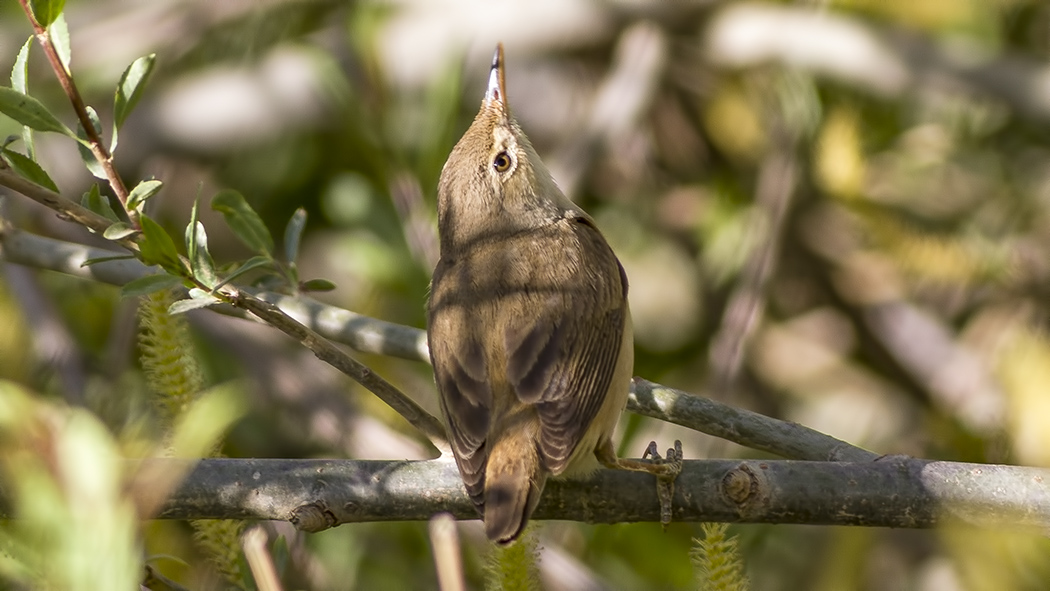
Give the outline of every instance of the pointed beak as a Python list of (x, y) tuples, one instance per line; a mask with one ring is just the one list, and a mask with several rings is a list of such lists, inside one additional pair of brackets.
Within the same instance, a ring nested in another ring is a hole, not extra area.
[(505, 85), (503, 47), (501, 43), (497, 45), (493, 57), (488, 84), (485, 96), (484, 103), (486, 107), (500, 106), (502, 110), (506, 111), (509, 105), (506, 98)]

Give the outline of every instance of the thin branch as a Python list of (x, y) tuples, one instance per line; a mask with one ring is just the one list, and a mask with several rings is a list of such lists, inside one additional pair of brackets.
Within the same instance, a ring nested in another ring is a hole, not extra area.
[(133, 224), (137, 225), (137, 212), (127, 210), (128, 191), (113, 164), (112, 156), (92, 123), (83, 100), (70, 73), (62, 62), (46, 28), (37, 21), (27, 0), (19, 0), (19, 3), (32, 26), (37, 40), (43, 49), (51, 67), (73, 107), (81, 126), (85, 132), (90, 151), (102, 167), (111, 187)]
[[(756, 449), (791, 459), (807, 460), (868, 461), (875, 459), (878, 455), (798, 424), (782, 421), (640, 379), (634, 379), (627, 407), (632, 412), (677, 424)], [(330, 340), (345, 344), (359, 351), (393, 356), (416, 361), (429, 361), (425, 334), (422, 330), (378, 320), (306, 299), (271, 293), (259, 293), (257, 297), (298, 320), (304, 328)], [(0, 228), (0, 258), (37, 268), (49, 269), (97, 281), (119, 285), (152, 272), (136, 261), (116, 261), (99, 263), (86, 268), (80, 266), (84, 259), (105, 257), (113, 252), (41, 237), (11, 228)], [(244, 317), (245, 312), (229, 306), (213, 306), (211, 310), (225, 314)], [(298, 333), (290, 335), (300, 339)]]
[[(0, 185), (18, 192), (36, 202), (57, 212), (59, 219), (75, 222), (100, 235), (114, 222), (68, 199), (57, 193), (21, 177), (8, 168), (4, 163), (0, 161)], [(126, 238), (114, 242), (137, 253), (139, 247), (132, 239)]]
[[(872, 463), (702, 460), (686, 461), (675, 487), (674, 522), (787, 523), (927, 528), (951, 521), (993, 526), (1050, 528), (1050, 469), (934, 461), (896, 456)], [(165, 519), (256, 519), (287, 520), (304, 531), (318, 531), (344, 523), (379, 521), (424, 520), (446, 510), (460, 520), (477, 518), (452, 460), (400, 461), (210, 459), (198, 462), (159, 515)], [(586, 481), (550, 480), (534, 516), (538, 519), (566, 519), (591, 523), (656, 522), (660, 511), (651, 476), (623, 471), (600, 470)], [(165, 465), (186, 460), (156, 459), (146, 461)]]
[(795, 460), (850, 462), (871, 462), (881, 456), (802, 425), (776, 419), (750, 411), (733, 407), (708, 398), (673, 389), (639, 378), (634, 378), (627, 408), (633, 412), (680, 425), (751, 448)]
[(295, 339), (311, 351), (320, 359), (347, 375), (372, 392), (424, 434), (442, 451), (448, 451), (444, 428), (440, 420), (427, 412), (414, 401), (366, 366), (350, 357), (330, 341), (287, 315), (276, 306), (232, 287), (228, 293), (234, 305), (253, 314), (266, 323)]

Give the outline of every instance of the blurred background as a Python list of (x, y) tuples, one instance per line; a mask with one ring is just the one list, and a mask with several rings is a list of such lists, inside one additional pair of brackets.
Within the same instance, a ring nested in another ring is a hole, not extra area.
[[(428, 280), (437, 256), (434, 192), (443, 161), (478, 109), (494, 45), (505, 43), (510, 107), (565, 192), (593, 215), (627, 269), (637, 346), (636, 376), (807, 425), (873, 451), (959, 461), (1050, 465), (1050, 339), (1047, 334), (1050, 224), (1050, 6), (1039, 0), (843, 0), (760, 3), (612, 0), (330, 2), (319, 0), (68, 0), (73, 71), (86, 101), (110, 122), (113, 89), (127, 63), (154, 52), (158, 63), (143, 100), (122, 129), (115, 162), (129, 184), (152, 177), (166, 183), (150, 212), (179, 236), (194, 199), (230, 187), (242, 192), (277, 236), (298, 206), (310, 213), (300, 263), (302, 276), (332, 279), (339, 288), (318, 298), (384, 320), (422, 327)], [(236, 381), (251, 408), (229, 435), (222, 451), (234, 457), (425, 458), (428, 448), (403, 420), (368, 393), (271, 329), (212, 314), (189, 314), (207, 385)], [(1020, 532), (931, 531), (750, 525), (734, 527), (753, 588), (766, 590), (1045, 589), (1050, 583), (1046, 541)], [(4, 263), (0, 277), (0, 377), (52, 398), (86, 406), (118, 436), (149, 408), (136, 351), (135, 301), (118, 300), (118, 289)], [(694, 524), (590, 526), (552, 522), (541, 529), (542, 578), (550, 589), (685, 589), (693, 586), (688, 551), (700, 528)], [(422, 589), (436, 586), (424, 523), (350, 524), (312, 536), (274, 525), (288, 540), (289, 589)], [(154, 522), (147, 527), (144, 549), (160, 572), (195, 589), (223, 588), (180, 522)], [(686, 457), (754, 457), (756, 453), (679, 428), (626, 414), (620, 453), (638, 457), (649, 440), (684, 440)], [(38, 158), (65, 194), (76, 199), (93, 183), (70, 140), (38, 134)], [(377, 356), (357, 356), (436, 414), (435, 392), (429, 366)], [(23, 198), (3, 201), (3, 215), (18, 228), (77, 242), (102, 243)], [(37, 47), (30, 58), (29, 90), (70, 125), (74, 117)], [(0, 70), (6, 72), (31, 30), (15, 2), (0, 3)], [(216, 260), (229, 261), (250, 256), (211, 210), (202, 214)], [(469, 584), (480, 589), (487, 546), (476, 523), (461, 523)], [(0, 137), (20, 133), (20, 126), (0, 115)]]

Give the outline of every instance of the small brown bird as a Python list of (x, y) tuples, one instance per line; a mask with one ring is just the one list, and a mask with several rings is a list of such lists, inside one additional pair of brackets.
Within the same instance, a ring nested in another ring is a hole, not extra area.
[(647, 471), (660, 477), (665, 519), (669, 520), (670, 487), (681, 468), (680, 442), (665, 463), (650, 445), (653, 462), (617, 459), (610, 437), (626, 404), (633, 367), (633, 341), (625, 271), (589, 215), (565, 197), (510, 113), (504, 83), (503, 52), (500, 44), (493, 59), (487, 91), (477, 117), (454, 148), (442, 170), (438, 193), (440, 259), (434, 271), (428, 307), (428, 337), (440, 400), (455, 458), (467, 491), (483, 519), (488, 538), (506, 544), (518, 538), (539, 500), (548, 476), (588, 475), (599, 466)]

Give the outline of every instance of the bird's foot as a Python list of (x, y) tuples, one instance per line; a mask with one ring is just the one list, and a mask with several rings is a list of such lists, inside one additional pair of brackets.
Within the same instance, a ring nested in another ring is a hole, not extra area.
[(674, 483), (683, 468), (683, 454), (681, 442), (676, 440), (673, 448), (668, 449), (665, 457), (660, 456), (656, 442), (651, 442), (643, 455), (642, 459), (633, 459), (617, 458), (611, 440), (606, 439), (595, 451), (595, 455), (601, 464), (610, 469), (630, 470), (649, 473), (655, 476), (657, 480), (657, 492), (661, 508), (661, 523), (665, 528), (671, 521)]
[(669, 448), (666, 453), (666, 457), (661, 457), (656, 441), (651, 441), (641, 459), (649, 459), (653, 467), (659, 467), (662, 469), (651, 471), (657, 479), (657, 492), (660, 503), (661, 523), (665, 530), (672, 520), (674, 484), (682, 469), (683, 463), (683, 454), (681, 440), (676, 440), (673, 448)]

